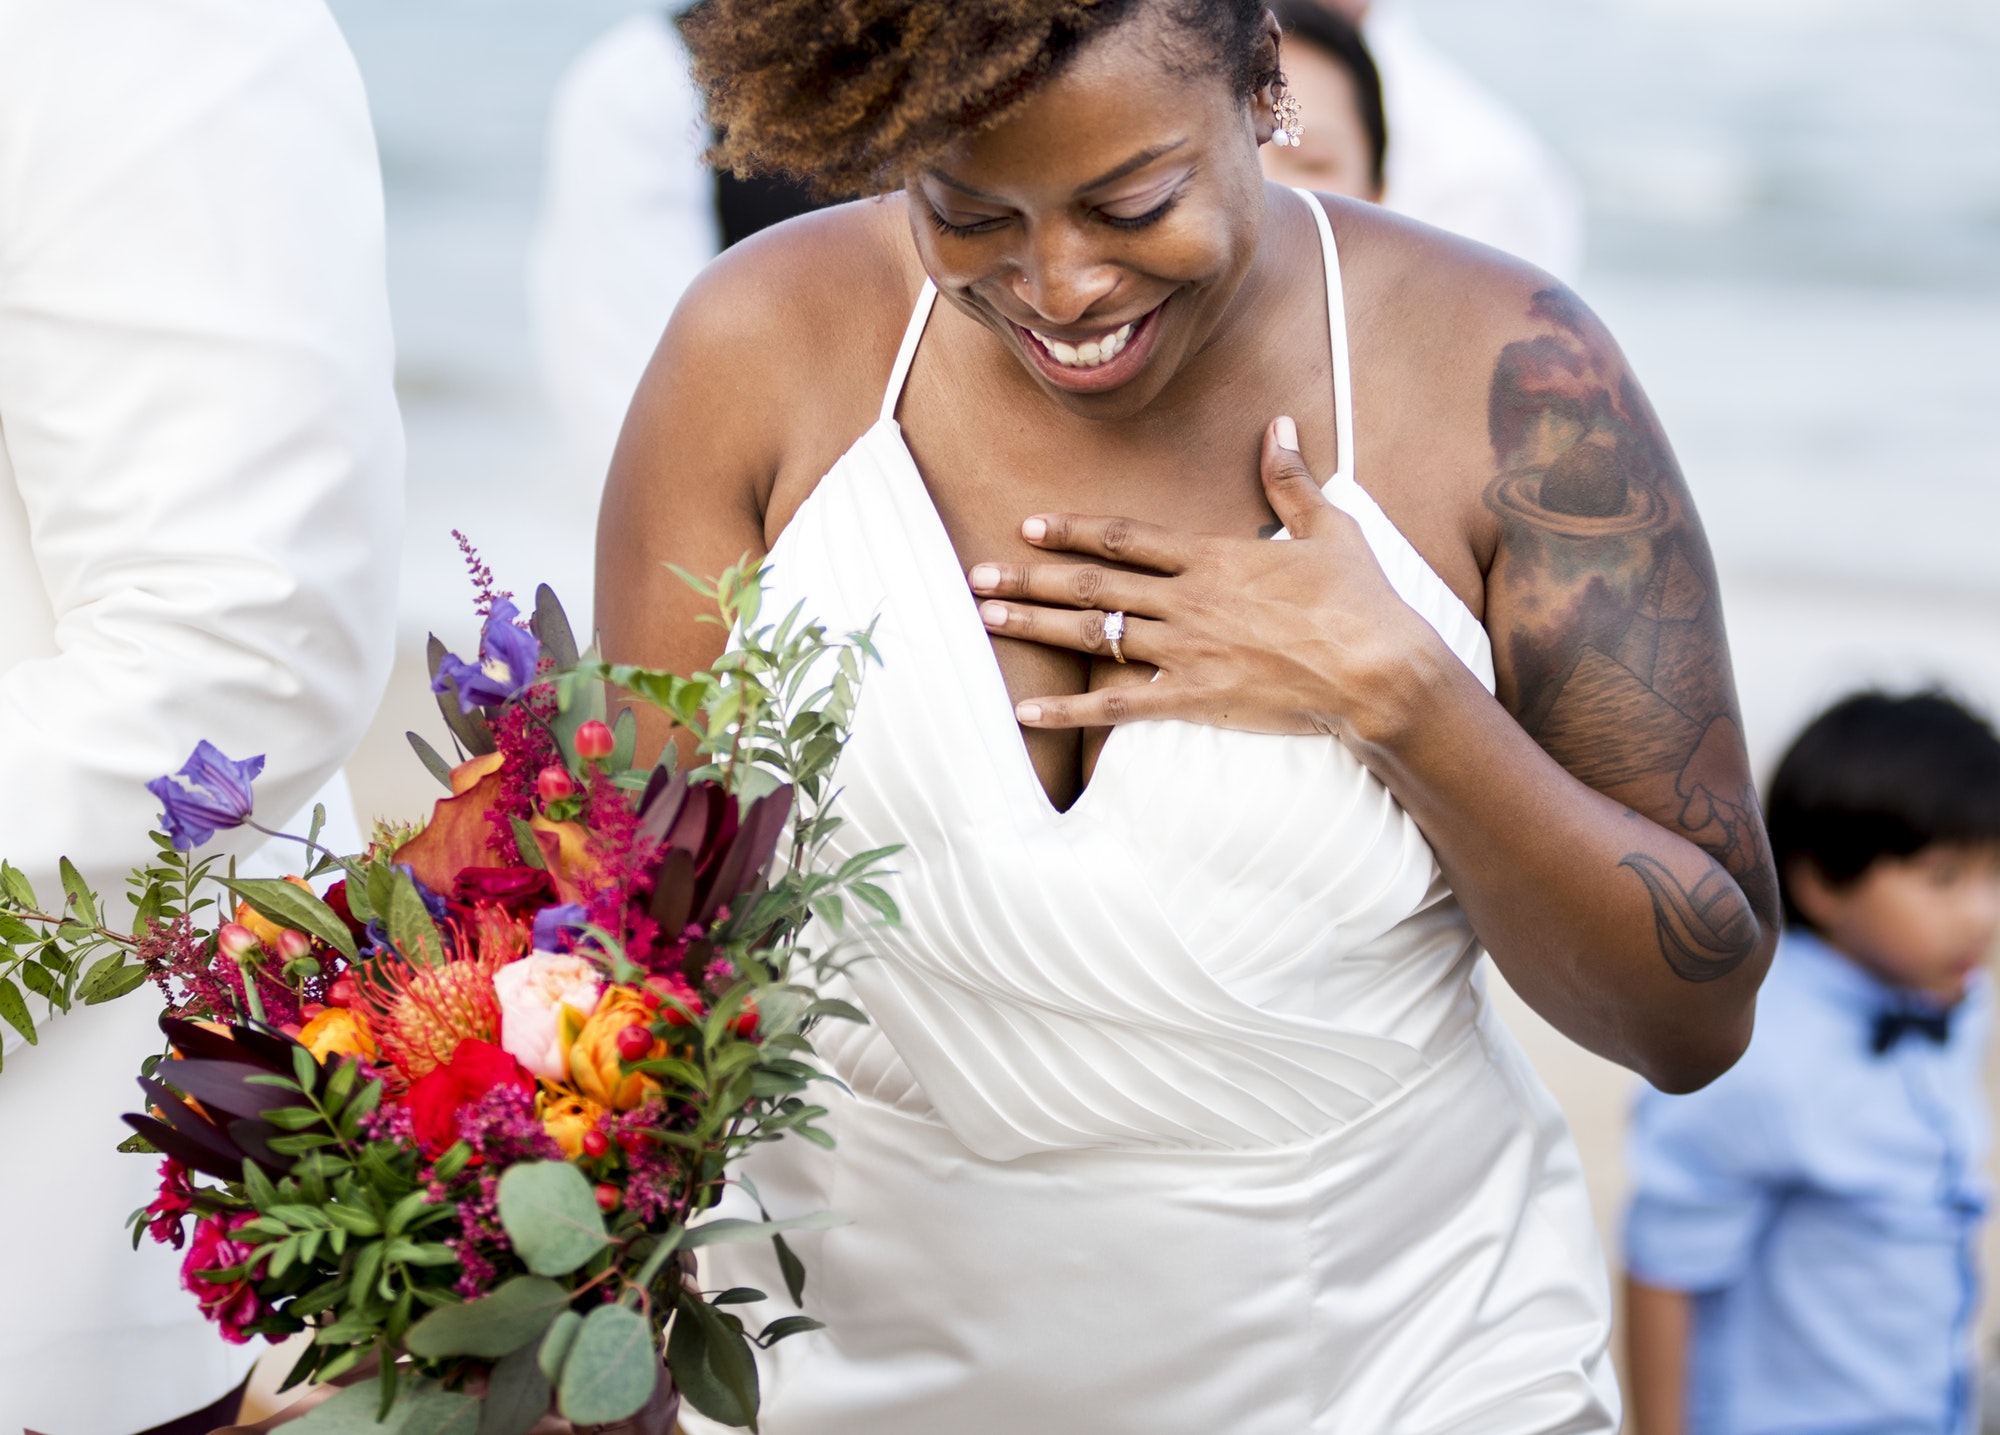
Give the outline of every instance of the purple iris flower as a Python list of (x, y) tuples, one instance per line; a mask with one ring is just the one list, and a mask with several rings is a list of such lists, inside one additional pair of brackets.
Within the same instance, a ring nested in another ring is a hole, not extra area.
[(145, 786), (164, 805), (160, 823), (180, 852), (206, 843), (217, 831), (238, 828), (250, 817), (254, 803), (252, 784), (263, 769), (266, 757), (259, 755), (240, 762), (232, 760), (204, 739), (177, 774), (161, 776)]
[(574, 944), (572, 934), (583, 931), (588, 919), (585, 908), (579, 904), (570, 903), (545, 907), (536, 913), (532, 934), (532, 946), (534, 950), (554, 953), (565, 952)]
[(462, 713), (471, 713), (475, 708), (503, 703), (515, 697), (535, 680), (541, 645), (532, 633), (515, 625), (519, 610), (507, 599), (495, 599), (482, 632), (478, 664), (470, 664), (450, 653), (443, 655), (433, 685), (434, 693), (444, 694), (448, 680), (455, 683)]

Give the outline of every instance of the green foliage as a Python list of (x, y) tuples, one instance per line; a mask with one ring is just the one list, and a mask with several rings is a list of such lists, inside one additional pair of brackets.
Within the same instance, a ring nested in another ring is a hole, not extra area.
[(565, 1276), (581, 1267), (608, 1244), (603, 1215), (597, 1205), (590, 1182), (578, 1168), (563, 1161), (541, 1161), (514, 1165), (499, 1181), (499, 1217), (516, 1251), (530, 1270), (541, 1276)]
[(428, 1358), (471, 1356), (495, 1361), (539, 1340), (559, 1315), (568, 1311), (571, 1291), (557, 1282), (538, 1274), (510, 1279), (488, 1295), (466, 1303), (441, 1307), (422, 1318), (411, 1329), (404, 1344), (409, 1353)]
[(642, 1409), (654, 1391), (660, 1372), (660, 1349), (651, 1321), (622, 1305), (612, 1304), (598, 1306), (583, 1320), (563, 1361), (557, 1390), (560, 1414), (579, 1425), (606, 1424), (625, 1419)]
[(170, 925), (216, 906), (214, 899), (196, 894), (209, 877), (215, 859), (196, 861), (191, 854), (176, 852), (164, 834), (154, 833), (155, 861), (131, 875), (135, 913), (131, 933), (113, 930), (105, 923), (105, 902), (66, 858), (58, 866), (63, 899), (52, 911), (42, 903), (26, 875), (8, 863), (0, 861), (0, 1017), (33, 1045), (40, 1038), (28, 995), (39, 997), (52, 1012), (67, 1012), (77, 1004), (94, 1005), (121, 997), (144, 983), (148, 973), (133, 957), (138, 940), (156, 924)]

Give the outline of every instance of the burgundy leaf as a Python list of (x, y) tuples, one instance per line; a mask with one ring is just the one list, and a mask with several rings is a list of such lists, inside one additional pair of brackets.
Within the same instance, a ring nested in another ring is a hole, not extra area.
[(677, 940), (693, 915), (696, 891), (695, 861), (693, 855), (684, 849), (670, 847), (659, 864), (648, 913), (659, 926), (663, 937), (669, 942)]
[(121, 1119), (158, 1151), (175, 1159), (191, 1169), (231, 1182), (243, 1180), (243, 1160), (233, 1153), (226, 1155), (188, 1137), (153, 1117), (128, 1113)]

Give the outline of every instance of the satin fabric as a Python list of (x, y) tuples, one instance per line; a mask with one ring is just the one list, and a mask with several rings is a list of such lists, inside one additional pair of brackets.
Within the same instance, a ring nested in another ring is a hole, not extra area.
[[(883, 666), (867, 674), (842, 772), (840, 853), (903, 843), (892, 888), (905, 916), (850, 976), (873, 1025), (825, 1029), (820, 1048), (852, 1095), (830, 1094), (833, 1152), (792, 1140), (758, 1151), (743, 1169), (774, 1215), (831, 1207), (853, 1224), (796, 1241), (811, 1273), (806, 1305), (830, 1327), (777, 1347), (762, 1428), (774, 1435), (1014, 1435), (1018, 1432), (1479, 1435), (1615, 1431), (1619, 1403), (1606, 1351), (1609, 1293), (1577, 1161), (1560, 1116), (1486, 1003), (1477, 973), (1481, 951), (1413, 820), (1335, 738), (1257, 736), (1169, 721), (1116, 729), (1082, 798), (1058, 813), (1037, 783), (964, 574), (893, 416), (897, 396), (935, 295), (925, 286), (879, 420), (830, 471), (772, 550), (773, 605), (797, 603), (836, 630), (876, 621)], [(1339, 469), (1326, 492), (1361, 526), (1391, 582), (1490, 689), (1494, 675), (1485, 632), (1354, 481), (1350, 380), (1333, 234), (1310, 198), (1322, 234), (1334, 351)], [(763, 1247), (711, 1247), (704, 1283), (784, 1289)]]

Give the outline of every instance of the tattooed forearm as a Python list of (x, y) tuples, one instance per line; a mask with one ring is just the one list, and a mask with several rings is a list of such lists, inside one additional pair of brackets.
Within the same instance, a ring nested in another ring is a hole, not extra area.
[(1656, 931), (1662, 955), (1677, 974), (1690, 982), (1703, 982), (1725, 976), (1743, 963), (1756, 949), (1760, 927), (1739, 883), (1714, 862), (1692, 889), (1683, 886), (1671, 870), (1646, 852), (1628, 853), (1620, 865), (1632, 869), (1646, 887), (1654, 912)]
[(1642, 393), (1596, 320), (1563, 290), (1537, 294), (1531, 313), (1541, 333), (1503, 348), (1490, 387), (1489, 431), (1499, 473), (1486, 492), (1501, 533), (1488, 591), (1502, 695), (1528, 732), (1576, 777), (1702, 847), (1719, 866), (1690, 890), (1643, 853), (1625, 860), (1644, 883), (1657, 915), (1662, 954), (1678, 974), (1702, 981), (1734, 968), (1755, 948), (1759, 920), (1774, 921), (1777, 902), (1764, 831), (1738, 725), (1714, 573), (1672, 454)]

